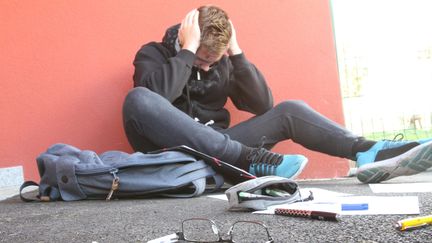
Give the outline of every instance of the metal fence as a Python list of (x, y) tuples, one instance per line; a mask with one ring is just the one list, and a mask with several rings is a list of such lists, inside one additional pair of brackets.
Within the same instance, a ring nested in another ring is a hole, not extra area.
[(376, 110), (369, 109), (367, 103), (359, 97), (343, 98), (345, 121), (345, 126), (350, 130), (357, 134), (376, 140), (383, 139), (391, 139), (396, 135), (400, 133), (404, 134), (404, 139), (419, 139), (428, 137), (432, 137), (432, 111), (427, 110), (414, 112), (398, 111), (390, 108), (386, 109)]

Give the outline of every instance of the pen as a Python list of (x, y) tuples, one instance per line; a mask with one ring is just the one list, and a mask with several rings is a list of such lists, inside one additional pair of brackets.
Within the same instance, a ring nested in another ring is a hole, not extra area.
[(242, 192), (238, 192), (239, 199), (242, 201), (250, 200), (263, 199), (268, 199), (272, 197), (264, 195), (250, 193), (241, 191)]
[(366, 203), (357, 203), (355, 204), (341, 204), (341, 209), (342, 211), (346, 211), (363, 210), (368, 210), (368, 204)]
[(339, 216), (337, 213), (320, 211), (303, 210), (295, 209), (288, 209), (276, 208), (275, 210), (275, 214), (278, 215), (290, 216), (295, 217), (300, 217), (314, 219), (329, 221), (337, 221), (339, 220)]
[(421, 227), (432, 224), (432, 215), (428, 215), (426, 216), (418, 217), (401, 220), (396, 223), (396, 228), (401, 231), (408, 230)]

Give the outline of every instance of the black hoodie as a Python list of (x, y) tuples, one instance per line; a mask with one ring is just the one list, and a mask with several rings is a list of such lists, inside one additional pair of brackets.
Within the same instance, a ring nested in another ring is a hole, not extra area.
[(258, 115), (268, 111), (273, 105), (273, 100), (271, 92), (267, 85), (263, 76), (257, 68), (245, 58), (244, 54), (232, 56), (224, 56), (207, 72), (200, 70), (193, 66), (195, 54), (188, 50), (182, 49), (178, 46), (177, 36), (179, 25), (175, 25), (167, 30), (162, 42), (152, 42), (142, 46), (136, 55), (134, 62), (135, 70), (133, 78), (135, 87), (141, 86), (146, 87), (167, 99), (176, 107), (202, 123), (215, 122), (211, 127), (228, 128), (230, 123), (230, 114), (224, 107), (229, 97), (238, 109)]

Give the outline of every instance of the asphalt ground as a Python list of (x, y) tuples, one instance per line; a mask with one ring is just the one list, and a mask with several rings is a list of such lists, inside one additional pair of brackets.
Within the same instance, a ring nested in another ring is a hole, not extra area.
[[(236, 212), (228, 211), (228, 202), (203, 196), (195, 198), (183, 199), (157, 198), (148, 199), (114, 200), (109, 202), (100, 200), (88, 200), (72, 202), (28, 203), (23, 202), (16, 196), (0, 202), (0, 242), (145, 242), (149, 240), (173, 233), (179, 230), (182, 220), (194, 217), (202, 217), (213, 219), (219, 227), (220, 231), (224, 233), (228, 231), (230, 225), (239, 220), (251, 220), (264, 222), (269, 228), (270, 233), (276, 242), (432, 242), (432, 226), (410, 231), (401, 232), (395, 229), (394, 225), (397, 221), (414, 215), (391, 215), (343, 216), (339, 222), (335, 222), (271, 215), (258, 215), (247, 212)], [(319, 188), (358, 195), (393, 196), (414, 195), (419, 197), (420, 215), (432, 214), (432, 193), (398, 193), (374, 194), (367, 184), (362, 184), (354, 177), (347, 178), (326, 180), (299, 180), (299, 186), (305, 188), (310, 187)], [(421, 174), (408, 177), (400, 177), (383, 183), (420, 182), (432, 182), (432, 170)]]

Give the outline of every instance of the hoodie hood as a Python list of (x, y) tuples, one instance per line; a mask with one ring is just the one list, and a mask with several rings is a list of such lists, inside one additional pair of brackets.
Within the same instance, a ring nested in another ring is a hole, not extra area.
[(180, 24), (177, 24), (167, 29), (165, 35), (163, 36), (162, 43), (171, 53), (174, 56), (181, 50), (178, 38), (178, 33), (180, 26)]

